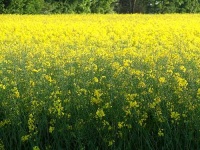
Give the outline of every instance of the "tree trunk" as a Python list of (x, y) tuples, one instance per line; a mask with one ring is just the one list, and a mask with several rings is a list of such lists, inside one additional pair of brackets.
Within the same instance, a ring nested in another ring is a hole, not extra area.
[(137, 0), (134, 0), (133, 5), (133, 14), (135, 12), (136, 4)]

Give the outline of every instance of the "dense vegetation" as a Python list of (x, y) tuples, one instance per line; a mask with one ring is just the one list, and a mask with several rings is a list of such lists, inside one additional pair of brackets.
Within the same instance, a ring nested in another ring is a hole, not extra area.
[(120, 7), (119, 12), (134, 13), (134, 12), (149, 13), (196, 13), (200, 11), (200, 1), (198, 0), (119, 0)]
[(43, 14), (52, 13), (108, 13), (112, 12), (114, 7), (113, 2), (116, 0), (100, 0), (102, 1), (96, 0), (48, 0), (0, 0), (1, 5), (0, 12), (3, 13), (11, 13), (28, 14), (32, 14), (45, 13)]
[(0, 0), (0, 13), (6, 13), (29, 14), (36, 14), (63, 13), (114, 13), (112, 12), (121, 13), (196, 13), (200, 11), (200, 1), (198, 0)]
[(29, 149), (38, 150), (70, 149), (85, 150), (109, 149), (118, 150), (124, 149), (165, 150), (195, 150), (200, 149), (200, 43), (200, 15), (33, 15), (0, 15), (0, 22), (0, 149), (13, 150)]

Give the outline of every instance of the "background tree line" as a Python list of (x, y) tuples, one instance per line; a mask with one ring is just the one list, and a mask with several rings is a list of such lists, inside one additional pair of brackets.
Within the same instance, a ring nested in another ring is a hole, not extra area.
[(123, 13), (196, 13), (200, 12), (200, 0), (119, 0), (119, 8), (118, 12)]
[(0, 13), (14, 14), (40, 14), (63, 13), (114, 13), (112, 12), (119, 13), (196, 13), (200, 12), (200, 0), (0, 0)]

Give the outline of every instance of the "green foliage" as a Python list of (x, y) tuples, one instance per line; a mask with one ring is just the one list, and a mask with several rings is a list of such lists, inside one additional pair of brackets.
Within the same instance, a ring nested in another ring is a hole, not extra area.
[(25, 4), (24, 5), (24, 0), (10, 0), (9, 6), (7, 8), (6, 12), (9, 13), (15, 13), (22, 14), (23, 12), (23, 8)]
[(198, 13), (200, 10), (200, 2), (197, 0), (119, 0), (119, 1), (118, 11), (121, 13), (133, 13), (137, 12), (142, 13)]
[(6, 1), (2, 0), (0, 4), (0, 8), (4, 9), (2, 10), (4, 11), (0, 11), (0, 13), (9, 13), (14, 14), (12, 13), (19, 14), (36, 14), (41, 13), (41, 11), (44, 5), (44, 0), (12, 0)]
[(42, 7), (43, 9), (44, 1), (45, 0), (26, 0), (25, 2), (24, 13), (29, 14), (34, 14), (41, 13)]
[(80, 0), (76, 1), (75, 5), (76, 4), (75, 8), (75, 12), (80, 13), (90, 13), (91, 11), (90, 12), (91, 1), (89, 0)]
[(199, 4), (198, 0), (151, 0), (147, 6), (147, 13), (194, 13), (199, 12)]
[(200, 4), (199, 0), (0, 0), (0, 13), (6, 13), (29, 14), (35, 14), (42, 13), (46, 14), (53, 13), (59, 13), (57, 14), (64, 13), (110, 13), (114, 12), (121, 13), (196, 13), (200, 12)]
[(97, 0), (93, 0), (91, 3), (91, 11), (94, 13), (108, 13), (113, 12), (114, 5), (112, 4), (116, 1), (114, 0), (100, 0), (102, 1)]
[(14, 14), (12, 13), (21, 14), (35, 14), (42, 13), (46, 14), (53, 13), (110, 13), (114, 11), (114, 7), (113, 2), (114, 4), (117, 0), (91, 0), (43, 0), (10, 0), (6, 1), (4, 0), (0, 0), (0, 13), (9, 13)]
[(114, 6), (111, 4), (117, 0), (100, 0), (102, 1), (96, 0), (92, 0), (94, 1), (88, 0), (72, 0), (70, 1), (52, 2), (50, 3), (55, 6), (53, 11), (51, 12), (56, 13), (108, 13), (113, 12)]
[(3, 1), (4, 0), (0, 0), (0, 13), (3, 13), (4, 11), (4, 6), (5, 8)]

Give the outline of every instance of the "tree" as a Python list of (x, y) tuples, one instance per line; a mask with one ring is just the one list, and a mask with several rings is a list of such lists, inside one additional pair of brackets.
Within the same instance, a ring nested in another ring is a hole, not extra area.
[(22, 13), (29, 14), (36, 14), (41, 13), (41, 11), (44, 5), (44, 0), (25, 0), (24, 3), (24, 12)]
[(108, 13), (113, 12), (114, 8), (114, 3), (115, 5), (116, 0), (92, 0), (91, 3), (91, 12), (94, 13)]
[(0, 0), (0, 13), (4, 13), (5, 9), (4, 1), (2, 0)]
[(7, 13), (12, 13), (23, 14), (24, 0), (10, 0), (9, 3), (8, 7), (7, 8)]
[(118, 12), (121, 13), (144, 13), (146, 10), (147, 4), (148, 6), (148, 1), (146, 0), (119, 0), (118, 8)]
[(200, 0), (119, 0), (119, 7), (118, 12), (123, 13), (134, 13), (138, 12), (143, 13), (196, 13), (200, 11)]
[(6, 0), (8, 1), (3, 1), (4, 8), (6, 13), (10, 13), (23, 14), (34, 14), (41, 13), (41, 11), (44, 5), (44, 0)]
[(12, 13), (23, 14), (54, 13), (110, 13), (115, 11), (118, 13), (195, 13), (200, 12), (200, 0), (0, 0), (0, 13)]
[(200, 5), (198, 0), (180, 0), (178, 1), (179, 7), (179, 12), (190, 13), (194, 13), (199, 12), (200, 8)]

